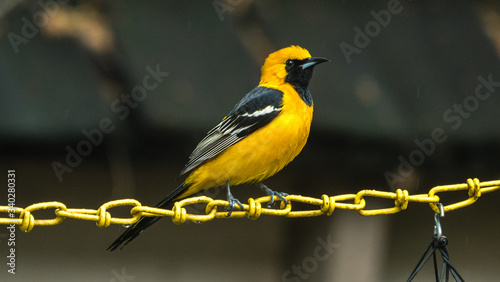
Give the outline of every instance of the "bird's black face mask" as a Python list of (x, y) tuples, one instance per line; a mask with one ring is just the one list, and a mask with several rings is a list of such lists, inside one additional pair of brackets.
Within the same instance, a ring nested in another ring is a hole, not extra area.
[(313, 72), (313, 67), (318, 64), (329, 61), (326, 58), (312, 57), (311, 58), (301, 59), (303, 60), (294, 59), (290, 59), (286, 61), (285, 65), (285, 69), (287, 73), (285, 78), (285, 82), (290, 83), (295, 89), (299, 94), (306, 104), (310, 106), (312, 105), (312, 97), (308, 90), (308, 86)]

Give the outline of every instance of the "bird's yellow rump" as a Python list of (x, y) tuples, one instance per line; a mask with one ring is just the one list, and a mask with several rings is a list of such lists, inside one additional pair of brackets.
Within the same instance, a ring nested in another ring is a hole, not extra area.
[[(269, 55), (263, 66), (259, 85), (247, 94), (220, 123), (213, 128), (194, 150), (181, 174), (187, 174), (185, 181), (156, 206), (162, 208), (172, 207), (173, 202), (210, 188), (226, 185), (228, 192), (228, 199), (231, 204), (229, 212), (233, 210), (237, 203), (241, 208), (241, 203), (230, 194), (230, 186), (248, 183), (255, 183), (270, 196), (276, 196), (285, 201), (285, 193), (275, 192), (260, 183), (280, 171), (300, 153), (307, 140), (313, 115), (313, 100), (308, 88), (314, 66), (329, 60), (312, 56), (307, 50), (298, 46), (291, 46), (277, 51)], [(107, 250), (111, 251), (128, 243), (161, 217), (144, 217), (121, 235)]]

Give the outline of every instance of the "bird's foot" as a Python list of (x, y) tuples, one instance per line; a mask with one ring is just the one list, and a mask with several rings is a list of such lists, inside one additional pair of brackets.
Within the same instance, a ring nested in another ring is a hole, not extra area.
[(269, 202), (267, 206), (269, 209), (274, 203), (274, 196), (277, 196), (280, 200), (284, 202), (285, 206), (288, 202), (287, 200), (288, 199), (284, 198), (290, 194), (286, 194), (288, 193), (274, 191), (269, 188), (265, 185), (261, 183), (257, 183), (257, 187), (263, 191), (267, 196), (271, 196), (271, 200)]
[(240, 210), (243, 210), (243, 207), (242, 203), (231, 194), (230, 189), (229, 182), (226, 183), (227, 189), (227, 201), (229, 202), (229, 206), (225, 209), (228, 211), (227, 217), (229, 217), (232, 213), (236, 207), (236, 205), (238, 205)]

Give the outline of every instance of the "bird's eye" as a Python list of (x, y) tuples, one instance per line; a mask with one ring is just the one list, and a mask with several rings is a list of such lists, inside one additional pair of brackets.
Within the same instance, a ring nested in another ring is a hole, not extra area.
[(289, 66), (293, 66), (294, 62), (290, 59), (289, 58), (286, 62), (286, 66), (291, 67)]

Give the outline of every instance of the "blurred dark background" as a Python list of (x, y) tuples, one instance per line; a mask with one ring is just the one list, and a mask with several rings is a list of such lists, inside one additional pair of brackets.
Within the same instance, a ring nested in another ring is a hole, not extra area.
[[(307, 48), (313, 56), (329, 57), (331, 63), (317, 66), (310, 87), (316, 105), (310, 138), (303, 152), (279, 174), (265, 182), (275, 190), (315, 197), (352, 193), (365, 189), (392, 191), (398, 188), (424, 194), (433, 186), (460, 183), (473, 176), (483, 181), (499, 179), (500, 101), (500, 5), (498, 1), (343, 1), (113, 1), (41, 1), (3, 1), (0, 5), (0, 173), (3, 185), (1, 205), (7, 204), (7, 170), (16, 169), (16, 206), (23, 207), (42, 201), (59, 201), (72, 208), (97, 208), (106, 201), (133, 197), (145, 205), (153, 205), (178, 185), (177, 176), (196, 144), (246, 93), (258, 84), (262, 62), (269, 53), (292, 44)], [(69, 219), (53, 227), (36, 226), (30, 233), (16, 232), (16, 275), (7, 273), (8, 231), (0, 227), (0, 278), (11, 281), (405, 281), (429, 243), (433, 230), (433, 213), (428, 205), (411, 203), (406, 211), (393, 215), (363, 217), (352, 211), (336, 210), (332, 216), (295, 219), (264, 216), (255, 221), (247, 219), (215, 220), (201, 225), (188, 223), (176, 227), (168, 218), (161, 221), (120, 252), (105, 253), (107, 246), (125, 229), (119, 225), (101, 229), (90, 222)], [(498, 225), (500, 192), (486, 194), (470, 207), (447, 213), (442, 221), (444, 233), (448, 238), (452, 263), (467, 281), (495, 281), (500, 274), (500, 229)], [(263, 195), (253, 186), (232, 189), (239, 200)], [(467, 198), (467, 192), (440, 195), (446, 204)], [(434, 278), (430, 262), (415, 281), (430, 281)], [(368, 207), (391, 207), (393, 202), (368, 198)], [(225, 198), (225, 192), (209, 191), (210, 196)], [(127, 217), (126, 208), (112, 215)], [(40, 212), (34, 216), (52, 218), (52, 214)]]

